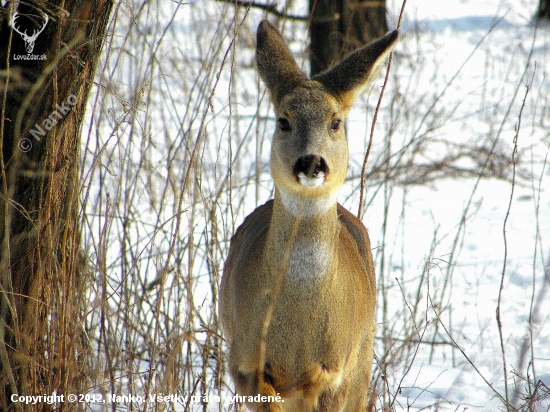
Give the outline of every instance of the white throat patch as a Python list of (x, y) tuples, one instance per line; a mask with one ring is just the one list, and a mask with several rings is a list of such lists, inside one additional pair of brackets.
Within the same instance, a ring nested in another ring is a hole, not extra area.
[(277, 190), (283, 205), (291, 215), (296, 216), (300, 215), (305, 218), (312, 217), (322, 214), (324, 214), (337, 203), (338, 191), (334, 192), (328, 193), (326, 195), (308, 198), (284, 191), (277, 188)]

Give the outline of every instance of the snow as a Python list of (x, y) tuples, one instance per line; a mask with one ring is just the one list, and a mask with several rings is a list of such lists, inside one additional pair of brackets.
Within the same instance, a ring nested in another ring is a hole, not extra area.
[[(455, 113), (455, 121), (450, 128), (443, 124), (441, 130), (447, 139), (468, 140), (462, 133), (484, 135), (490, 127), (476, 111), (478, 105), (498, 107), (498, 119), (505, 117), (508, 104), (513, 101), (502, 135), (511, 150), (526, 84), (533, 78), (517, 139), (518, 150), (525, 150), (527, 158), (539, 158), (530, 171), (533, 175), (531, 181), (520, 181), (512, 188), (510, 181), (482, 180), (476, 188), (476, 179), (436, 181), (428, 187), (410, 187), (404, 204), (402, 195), (392, 202), (396, 207), (389, 209), (390, 221), (403, 212), (406, 217), (403, 227), (390, 228), (388, 238), (402, 243), (391, 247), (396, 251), (404, 250), (405, 274), (402, 279), (407, 298), (412, 299), (413, 293), (407, 294), (407, 285), (425, 259), (434, 258), (432, 270), (423, 293), (442, 294), (437, 310), (427, 302), (424, 314), (436, 323), (440, 307), (452, 308), (453, 338), (464, 353), (448, 346), (431, 354), (432, 349), (420, 345), (417, 356), (401, 382), (394, 376), (395, 409), (411, 411), (426, 410), (473, 411), (505, 410), (499, 396), (505, 396), (502, 354), (496, 315), (501, 280), (504, 276), (500, 308), (510, 399), (517, 383), (520, 393), (526, 389), (519, 376), (546, 382), (550, 368), (550, 307), (547, 295), (549, 255), (547, 235), (550, 231), (550, 196), (548, 192), (548, 166), (543, 163), (549, 146), (547, 129), (526, 124), (526, 118), (539, 116), (542, 124), (548, 124), (548, 114), (535, 104), (548, 90), (548, 32), (540, 28), (533, 42), (535, 28), (530, 22), (532, 14), (519, 5), (495, 1), (482, 3), (472, 1), (434, 2), (418, 1), (407, 5), (404, 34), (396, 55), (423, 48), (429, 52), (443, 81), (449, 81), (463, 64), (458, 82), (451, 85), (440, 106), (447, 107), (459, 102), (462, 113)], [(384, 203), (370, 205), (365, 217), (375, 246), (383, 234), (376, 222), (383, 213)], [(392, 283), (388, 289), (393, 292), (389, 312), (399, 313), (403, 293)], [(549, 389), (539, 385), (539, 394), (544, 396), (532, 410), (550, 411)], [(530, 331), (533, 335), (533, 365), (522, 359)], [(524, 76), (523, 69), (528, 59), (531, 43), (534, 44), (530, 65)], [(417, 90), (430, 89), (426, 80), (419, 80)], [(481, 86), (497, 92), (484, 95), (477, 92)], [(439, 327), (438, 338), (449, 341), (449, 336)], [(446, 314), (440, 318), (449, 329), (450, 315)], [(461, 246), (453, 252), (452, 246), (457, 237)], [(398, 265), (394, 272), (398, 277), (404, 270)], [(446, 265), (453, 253), (452, 270)], [(446, 275), (452, 279), (445, 292)], [(418, 27), (421, 33), (419, 40), (414, 39)], [(429, 250), (436, 235), (438, 244)], [(465, 214), (465, 224), (461, 229), (460, 222)], [(477, 46), (471, 60), (466, 60)], [(416, 293), (417, 283), (410, 289)], [(432, 43), (424, 46), (423, 39)], [(408, 45), (417, 40), (419, 45)], [(521, 406), (519, 397), (515, 406)]]

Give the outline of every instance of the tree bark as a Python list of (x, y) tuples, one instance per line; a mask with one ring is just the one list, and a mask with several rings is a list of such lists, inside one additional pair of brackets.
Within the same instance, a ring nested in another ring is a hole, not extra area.
[[(7, 40), (0, 42), (0, 362), (0, 410), (49, 410), (54, 407), (43, 402), (32, 407), (12, 400), (12, 395), (49, 395), (55, 392), (59, 395), (77, 391), (84, 371), (83, 358), (86, 348), (80, 344), (79, 316), (83, 313), (81, 306), (83, 260), (80, 252), (79, 209), (79, 152), (81, 124), (112, 5), (112, 0), (21, 1), (16, 11), (12, 3), (0, 11), (0, 38)], [(22, 34), (37, 33), (33, 48)], [(62, 402), (56, 408), (65, 408)]]
[(386, 0), (340, 0), (336, 1), (326, 0), (309, 0), (310, 20), (310, 75), (312, 76), (325, 70), (354, 50), (384, 35), (388, 30), (386, 18)]

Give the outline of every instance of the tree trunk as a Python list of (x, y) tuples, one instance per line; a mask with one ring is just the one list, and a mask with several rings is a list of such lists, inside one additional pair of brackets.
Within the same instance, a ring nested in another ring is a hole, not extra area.
[(325, 70), (340, 59), (354, 50), (384, 35), (388, 30), (386, 18), (386, 0), (340, 0), (336, 1), (326, 0), (309, 0), (310, 20), (310, 75), (312, 76)]
[[(54, 407), (43, 402), (34, 406), (12, 401), (12, 395), (33, 395), (78, 393), (79, 383), (84, 371), (83, 358), (85, 349), (81, 343), (80, 317), (83, 312), (81, 306), (83, 261), (79, 249), (79, 152), (81, 124), (112, 5), (112, 0), (21, 1), (16, 11), (12, 2), (0, 12), (0, 55), (0, 301), (0, 410), (50, 410)], [(59, 403), (56, 408), (64, 408), (65, 403)], [(27, 36), (34, 34), (34, 43)]]
[(539, 0), (539, 5), (536, 17), (537, 19), (541, 20), (543, 19), (550, 20), (550, 0)]

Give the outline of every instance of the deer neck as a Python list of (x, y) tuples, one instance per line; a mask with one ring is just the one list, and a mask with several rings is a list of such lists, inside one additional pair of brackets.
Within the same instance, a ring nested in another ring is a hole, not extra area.
[(330, 199), (312, 199), (306, 198), (300, 203), (300, 207), (289, 210), (288, 203), (281, 198), (280, 193), (276, 192), (274, 201), (272, 218), (267, 239), (266, 251), (269, 264), (272, 270), (283, 270), (289, 280), (298, 282), (319, 279), (330, 273), (334, 260), (334, 251), (339, 230), (336, 199), (330, 204), (323, 203)]

